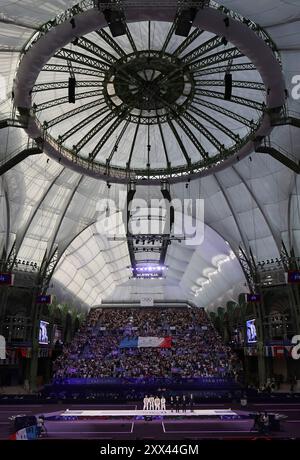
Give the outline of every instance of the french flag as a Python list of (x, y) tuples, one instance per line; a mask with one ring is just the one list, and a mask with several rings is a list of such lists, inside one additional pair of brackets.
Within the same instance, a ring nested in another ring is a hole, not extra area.
[(126, 338), (122, 340), (119, 346), (121, 348), (171, 348), (172, 346), (172, 337), (162, 337), (164, 338), (158, 337), (143, 337), (139, 336), (139, 337), (130, 338)]

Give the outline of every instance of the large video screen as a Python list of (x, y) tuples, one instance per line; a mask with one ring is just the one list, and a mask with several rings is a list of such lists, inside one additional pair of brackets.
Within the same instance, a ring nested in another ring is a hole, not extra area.
[(41, 320), (40, 322), (39, 333), (39, 343), (41, 344), (48, 345), (49, 343), (49, 323)]
[(253, 319), (252, 320), (248, 320), (246, 323), (247, 333), (247, 342), (250, 343), (256, 343), (257, 341), (257, 334), (255, 322), (257, 320)]

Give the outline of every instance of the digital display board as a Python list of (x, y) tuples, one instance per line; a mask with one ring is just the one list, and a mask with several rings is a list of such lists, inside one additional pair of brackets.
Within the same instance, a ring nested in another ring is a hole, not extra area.
[(49, 333), (48, 335), (49, 329), (49, 322), (47, 322), (42, 320), (40, 321), (39, 332), (39, 343), (44, 345), (48, 345), (49, 343)]
[(247, 338), (247, 342), (250, 343), (256, 343), (257, 341), (257, 333), (255, 323), (256, 319), (252, 319), (247, 321), (246, 320)]

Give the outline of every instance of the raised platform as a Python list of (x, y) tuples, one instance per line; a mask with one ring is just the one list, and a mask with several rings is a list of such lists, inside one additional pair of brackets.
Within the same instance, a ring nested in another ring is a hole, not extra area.
[(177, 417), (202, 417), (238, 417), (238, 414), (230, 409), (203, 409), (187, 410), (184, 412), (181, 410), (178, 412), (170, 410), (162, 411), (164, 410), (150, 410), (148, 411), (136, 409), (126, 410), (111, 410), (68, 410), (61, 414), (61, 417), (72, 418), (72, 417), (81, 418), (115, 417), (120, 417), (118, 418), (127, 417)]

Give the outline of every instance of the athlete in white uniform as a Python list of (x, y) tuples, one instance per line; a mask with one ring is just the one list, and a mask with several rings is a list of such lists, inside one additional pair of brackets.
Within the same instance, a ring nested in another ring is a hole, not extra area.
[(143, 400), (143, 408), (144, 412), (145, 410), (149, 410), (149, 399), (146, 394)]
[(149, 400), (148, 398), (149, 404), (149, 408), (150, 412), (152, 410), (154, 410), (154, 397), (152, 396), (150, 396)]
[(156, 396), (154, 402), (155, 406), (155, 410), (160, 410), (160, 400), (159, 396)]
[(162, 411), (166, 411), (166, 400), (164, 396), (162, 396), (160, 402), (160, 408)]

